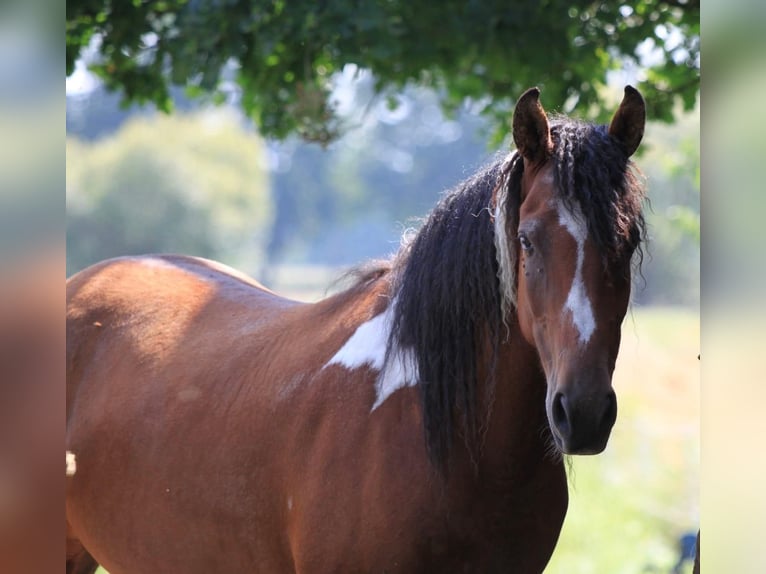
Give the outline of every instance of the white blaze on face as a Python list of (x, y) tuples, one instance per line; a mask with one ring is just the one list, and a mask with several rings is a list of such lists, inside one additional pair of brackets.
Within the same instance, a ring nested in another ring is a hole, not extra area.
[(417, 367), (415, 358), (411, 351), (394, 350), (386, 364), (386, 347), (390, 333), (394, 302), (392, 302), (386, 310), (372, 319), (360, 325), (339, 351), (329, 360), (325, 368), (336, 363), (350, 370), (366, 366), (379, 371), (375, 384), (376, 398), (371, 410), (373, 411), (398, 389), (414, 385), (417, 381)]
[(564, 306), (564, 312), (569, 311), (574, 325), (578, 331), (580, 344), (587, 343), (595, 329), (595, 319), (591, 303), (586, 292), (582, 275), (583, 271), (585, 242), (587, 238), (587, 226), (579, 205), (574, 204), (574, 210), (570, 211), (562, 202), (558, 203), (559, 222), (572, 236), (576, 242), (577, 248), (577, 260), (571, 288)]

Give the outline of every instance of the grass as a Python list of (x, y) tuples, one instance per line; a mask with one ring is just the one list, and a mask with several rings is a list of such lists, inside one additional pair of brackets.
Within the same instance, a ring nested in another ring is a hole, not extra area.
[[(558, 545), (545, 574), (623, 574), (668, 573), (677, 560), (679, 535), (698, 529), (699, 522), (700, 395), (698, 357), (700, 345), (699, 317), (696, 312), (670, 308), (634, 308), (625, 320), (621, 351), (614, 377), (619, 406), (618, 420), (606, 451), (597, 457), (572, 457), (570, 473), (570, 505)], [(691, 563), (680, 570), (684, 574), (691, 574)]]

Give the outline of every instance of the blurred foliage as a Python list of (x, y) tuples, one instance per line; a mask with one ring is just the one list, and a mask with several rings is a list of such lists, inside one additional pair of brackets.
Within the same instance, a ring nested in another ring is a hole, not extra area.
[(72, 0), (66, 4), (67, 74), (72, 74), (76, 61), (93, 40), (101, 53), (90, 66), (110, 88), (123, 91), (125, 102), (154, 103), (161, 111), (173, 108), (169, 85), (185, 86), (190, 94), (225, 99), (233, 79), (241, 91), (240, 103), (264, 136), (282, 139), (293, 132), (308, 140), (329, 143), (345, 129), (331, 97), (332, 78), (348, 64), (373, 71), (376, 93), (392, 94), (411, 83), (438, 88), (443, 109), (454, 111), (467, 99), (481, 103), (498, 133), (504, 133), (513, 99), (529, 86), (540, 85), (550, 102), (561, 102), (564, 114), (576, 108), (598, 115), (608, 71), (648, 64), (639, 87), (647, 99), (650, 117), (672, 122), (676, 102), (691, 110), (699, 88), (699, 0), (644, 0), (626, 4), (580, 0), (516, 1), (487, 0), (482, 2), (401, 0), (315, 2), (311, 0), (136, 0), (120, 2), (109, 0)]
[[(198, 127), (173, 138), (164, 126), (173, 119), (137, 109), (133, 112), (147, 129), (146, 141), (130, 153), (140, 165), (124, 165), (115, 176), (105, 171), (120, 168), (110, 152), (96, 150), (115, 147), (113, 141), (122, 135), (82, 145), (103, 173), (97, 177), (125, 181), (140, 191), (115, 193), (97, 209), (89, 206), (85, 212), (90, 228), (80, 225), (84, 193), (95, 194), (106, 185), (92, 174), (87, 182), (72, 162), (84, 154), (70, 141), (68, 162), (70, 268), (120, 253), (167, 250), (220, 258), (276, 287), (280, 264), (346, 266), (374, 257), (385, 257), (396, 251), (405, 228), (417, 226), (443, 192), (475, 172), (492, 157), (487, 151), (488, 119), (464, 109), (450, 118), (443, 114), (435, 90), (411, 86), (398, 95), (395, 110), (381, 100), (370, 101), (374, 79), (369, 72), (338, 91), (344, 116), (355, 128), (323, 150), (296, 137), (269, 144), (269, 191), (257, 187), (260, 199), (251, 196), (253, 207), (229, 211), (235, 223), (234, 229), (216, 213), (227, 200), (215, 193), (231, 174), (211, 171), (210, 182), (202, 176), (178, 182), (211, 158), (231, 155), (233, 161), (255, 166), (262, 152), (252, 152), (256, 159), (241, 158), (235, 146), (216, 142)], [(650, 227), (650, 241), (643, 267), (644, 281), (637, 279), (636, 303), (699, 304), (699, 208), (700, 202), (699, 107), (689, 113), (680, 114), (675, 125), (650, 123), (637, 162), (646, 177), (652, 206), (647, 211)], [(78, 103), (87, 113), (76, 113), (73, 97), (68, 104), (68, 130), (84, 140), (125, 119), (112, 94), (99, 90)], [(151, 224), (144, 206), (173, 201), (163, 209), (174, 214)], [(192, 190), (202, 182), (212, 195), (201, 204)], [(125, 246), (126, 225), (143, 231)], [(622, 89), (614, 88), (607, 109), (616, 109)], [(207, 151), (190, 157), (187, 147), (195, 141)], [(229, 233), (227, 245), (210, 238)], [(499, 153), (506, 154), (511, 144), (506, 140)], [(152, 176), (156, 182), (142, 184), (139, 180)], [(121, 244), (111, 244), (118, 229)], [(260, 170), (252, 181), (264, 181)], [(547, 96), (543, 96), (545, 106), (553, 107)], [(179, 99), (179, 108), (189, 103)], [(71, 189), (75, 181), (81, 189)]]
[(650, 124), (645, 135), (642, 154), (636, 161), (646, 177), (650, 203), (646, 213), (649, 226), (648, 256), (643, 267), (645, 282), (640, 282), (636, 295), (639, 300), (666, 304), (681, 303), (698, 305), (700, 300), (700, 106), (686, 114), (679, 114), (675, 125)]
[(24, 102), (0, 100), (0, 268), (5, 267), (9, 261), (24, 256), (28, 249), (34, 250), (62, 240), (64, 227), (64, 202), (61, 177), (64, 167), (63, 137), (58, 134), (51, 134), (51, 126), (60, 126), (61, 104), (57, 99), (45, 97), (31, 104)]
[(766, 321), (766, 267), (763, 263), (766, 244), (764, 174), (766, 107), (758, 101), (766, 88), (766, 3), (747, 0), (707, 1), (703, 18), (705, 27), (706, 69), (710, 79), (705, 88), (704, 242), (704, 307), (702, 429), (704, 447), (702, 485), (703, 514), (701, 556), (702, 572), (736, 572), (740, 574), (760, 574), (766, 571), (766, 546), (762, 537), (766, 529), (765, 496), (766, 462), (754, 453), (752, 438), (766, 436), (766, 419), (763, 415), (766, 393), (763, 381), (764, 325)]
[(37, 20), (41, 13), (47, 11), (53, 18), (59, 7), (44, 6), (37, 0), (0, 2), (0, 270), (8, 270), (11, 263), (21, 263), (31, 252), (46, 251), (62, 239), (64, 206), (62, 175), (64, 168), (64, 153), (61, 115), (60, 84), (50, 77), (60, 74), (60, 56), (50, 48), (50, 22)]
[(766, 139), (763, 134), (766, 123), (766, 107), (756, 103), (766, 88), (766, 3), (747, 3), (747, 11), (731, 12), (725, 3), (711, 4), (717, 9), (706, 15), (713, 31), (708, 45), (716, 52), (710, 59), (710, 69), (715, 71), (715, 81), (706, 92), (705, 130), (711, 135), (706, 138), (705, 192), (706, 210), (705, 215), (706, 225), (705, 244), (706, 262), (704, 276), (706, 293), (718, 304), (735, 300), (765, 309), (762, 299), (766, 289), (766, 266), (760, 264), (766, 244), (764, 217), (766, 210), (766, 194), (764, 190), (763, 162), (766, 155)]
[(129, 120), (111, 137), (88, 144), (73, 138), (67, 138), (67, 269), (69, 273), (102, 259), (118, 255), (158, 252), (177, 252), (225, 260), (232, 265), (251, 266), (261, 258), (264, 238), (268, 234), (273, 215), (262, 141), (256, 134), (246, 131), (232, 110), (219, 109), (190, 115), (139, 117)]
[(443, 117), (435, 91), (422, 88), (410, 88), (401, 93), (396, 111), (390, 110), (384, 102), (378, 102), (365, 115), (361, 110), (372, 88), (371, 82), (356, 84), (353, 101), (347, 106), (358, 111), (347, 115), (352, 122), (360, 122), (340, 140), (324, 150), (293, 138), (274, 146), (278, 163), (272, 179), (274, 198), (277, 210), (273, 236), (268, 246), (269, 262), (317, 262), (333, 265), (347, 265), (372, 256), (383, 257), (397, 250), (404, 227), (417, 224), (412, 218), (427, 215), (442, 192), (472, 174), (487, 158), (485, 121), (469, 113), (460, 113), (451, 120)]

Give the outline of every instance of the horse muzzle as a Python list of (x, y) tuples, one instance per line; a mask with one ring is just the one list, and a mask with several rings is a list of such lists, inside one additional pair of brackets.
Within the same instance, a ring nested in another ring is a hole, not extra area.
[(554, 392), (550, 398), (547, 407), (548, 417), (554, 441), (558, 449), (564, 454), (583, 455), (598, 454), (605, 449), (617, 415), (617, 404), (615, 392), (610, 388), (605, 392), (593, 392), (585, 393), (574, 390)]

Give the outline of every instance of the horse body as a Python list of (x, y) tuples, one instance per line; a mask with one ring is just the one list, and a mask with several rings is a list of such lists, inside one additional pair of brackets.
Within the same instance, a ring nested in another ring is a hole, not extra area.
[[(488, 440), (505, 442), (498, 461), (488, 461), (479, 477), (466, 471), (442, 488), (418, 440), (423, 424), (414, 387), (399, 390), (374, 411), (376, 370), (365, 367), (337, 376), (343, 365), (324, 366), (359, 326), (384, 312), (390, 300), (385, 279), (312, 305), (287, 301), (193, 258), (161, 257), (115, 259), (72, 278), (69, 283), (68, 363), (68, 446), (78, 454), (77, 480), (70, 484), (67, 501), (69, 530), (112, 572), (294, 571), (299, 572), (366, 571), (405, 572), (434, 567), (445, 572), (492, 564), (496, 555), (521, 563), (533, 541), (542, 549), (533, 562), (546, 562), (561, 525), (541, 527), (542, 540), (536, 540), (530, 522), (543, 504), (562, 521), (566, 506), (566, 484), (560, 464), (541, 456), (537, 473), (525, 469), (528, 484), (511, 493), (504, 487), (503, 474), (515, 472), (513, 441), (522, 451), (534, 450), (546, 415), (540, 405), (535, 420), (524, 413), (513, 421), (527, 437), (505, 428), (490, 429)], [(111, 504), (98, 505), (91, 494), (96, 491)], [(528, 363), (510, 358), (505, 368)], [(558, 496), (551, 496), (547, 483), (558, 487)], [(138, 514), (136, 508), (156, 509)]]
[[(364, 274), (347, 290), (312, 305), (284, 299), (239, 273), (210, 261), (182, 256), (127, 257), (100, 263), (71, 277), (67, 284), (67, 449), (77, 456), (77, 473), (67, 481), (67, 574), (87, 574), (102, 564), (113, 574), (241, 572), (542, 572), (555, 546), (567, 507), (566, 478), (561, 453), (596, 453), (604, 448), (617, 412), (611, 379), (630, 288), (630, 261), (643, 220), (622, 205), (607, 207), (607, 232), (598, 229), (598, 217), (561, 179), (582, 179), (582, 172), (560, 175), (552, 149), (567, 145), (566, 126), (549, 128), (534, 90), (521, 97), (514, 115), (514, 137), (520, 152), (491, 167), (442, 201), (416, 238), (389, 264)], [(603, 197), (635, 202), (633, 185), (617, 182), (638, 142), (630, 111), (639, 101), (643, 127), (643, 100), (629, 91), (609, 130), (592, 136), (615, 153), (617, 168), (592, 176), (597, 183), (617, 186)], [(621, 236), (604, 248), (604, 232)], [(622, 149), (624, 133), (634, 135)], [(562, 200), (559, 186), (571, 190)], [(591, 194), (594, 182), (581, 184)]]

